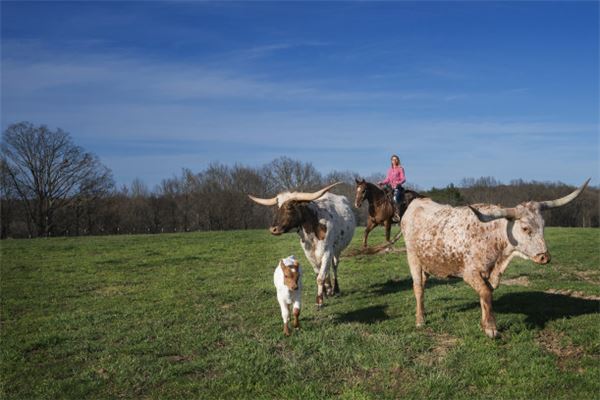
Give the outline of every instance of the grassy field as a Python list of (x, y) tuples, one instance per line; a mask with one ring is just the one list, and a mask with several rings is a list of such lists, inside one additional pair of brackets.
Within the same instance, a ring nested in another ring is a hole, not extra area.
[[(318, 399), (331, 397), (351, 399), (384, 398), (594, 399), (600, 397), (600, 230), (548, 228), (545, 235), (554, 261), (546, 267), (522, 260), (513, 261), (493, 299), (501, 338), (490, 340), (479, 329), (480, 308), (476, 293), (462, 281), (430, 279), (425, 294), (427, 326), (417, 330), (414, 325), (414, 298), (405, 254), (395, 253), (343, 257), (340, 266), (341, 297), (326, 299), (326, 306), (318, 312), (315, 308), (315, 276), (303, 255), (295, 233), (272, 238), (266, 230), (180, 234), (40, 239), (1, 242), (1, 399), (166, 398), (226, 399), (287, 398)], [(273, 270), (279, 257), (296, 254), (305, 265), (302, 328), (284, 339), (272, 279)], [(381, 243), (383, 232), (380, 228), (372, 233), (370, 244)], [(351, 246), (357, 249), (363, 231), (359, 229)]]

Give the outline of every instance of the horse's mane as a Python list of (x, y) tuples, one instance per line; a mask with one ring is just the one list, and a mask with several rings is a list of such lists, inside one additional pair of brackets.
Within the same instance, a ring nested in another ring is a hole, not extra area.
[(381, 192), (384, 192), (384, 190), (379, 187), (379, 185), (366, 181), (365, 182), (365, 183), (369, 189), (375, 189)]

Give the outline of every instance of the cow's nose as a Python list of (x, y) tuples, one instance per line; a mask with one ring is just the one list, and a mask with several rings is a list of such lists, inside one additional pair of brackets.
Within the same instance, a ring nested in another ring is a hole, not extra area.
[(274, 235), (277, 235), (281, 233), (278, 227), (277, 226), (273, 226), (269, 228), (270, 233)]
[(533, 261), (539, 264), (543, 265), (549, 263), (551, 259), (549, 252), (544, 252), (546, 253), (541, 253), (536, 255), (533, 259)]

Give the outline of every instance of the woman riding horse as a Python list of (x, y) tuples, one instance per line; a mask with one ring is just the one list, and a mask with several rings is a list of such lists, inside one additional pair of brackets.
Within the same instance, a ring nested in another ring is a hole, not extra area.
[(409, 190), (404, 191), (403, 201), (399, 205), (398, 218), (394, 218), (396, 213), (394, 203), (385, 192), (378, 186), (363, 179), (356, 179), (356, 188), (355, 207), (360, 208), (364, 200), (368, 200), (368, 218), (363, 240), (363, 248), (367, 248), (367, 241), (370, 231), (380, 224), (384, 224), (386, 241), (390, 243), (390, 235), (391, 227), (394, 222), (400, 223), (401, 218), (411, 201), (416, 198), (423, 197), (416, 192)]
[[(397, 210), (399, 207), (399, 205), (402, 201), (402, 195), (404, 191), (402, 187), (406, 180), (405, 175), (404, 169), (401, 164), (398, 156), (394, 154), (391, 157), (391, 165), (387, 172), (386, 178), (378, 183), (381, 186), (385, 187), (389, 187), (393, 190), (394, 200)], [(397, 219), (399, 219), (399, 215), (397, 215)]]

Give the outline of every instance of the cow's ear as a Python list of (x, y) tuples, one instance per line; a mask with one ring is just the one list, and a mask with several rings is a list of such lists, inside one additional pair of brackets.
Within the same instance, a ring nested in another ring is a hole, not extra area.
[(361, 180), (357, 178), (355, 178), (355, 180), (356, 184), (357, 184), (361, 183)]

